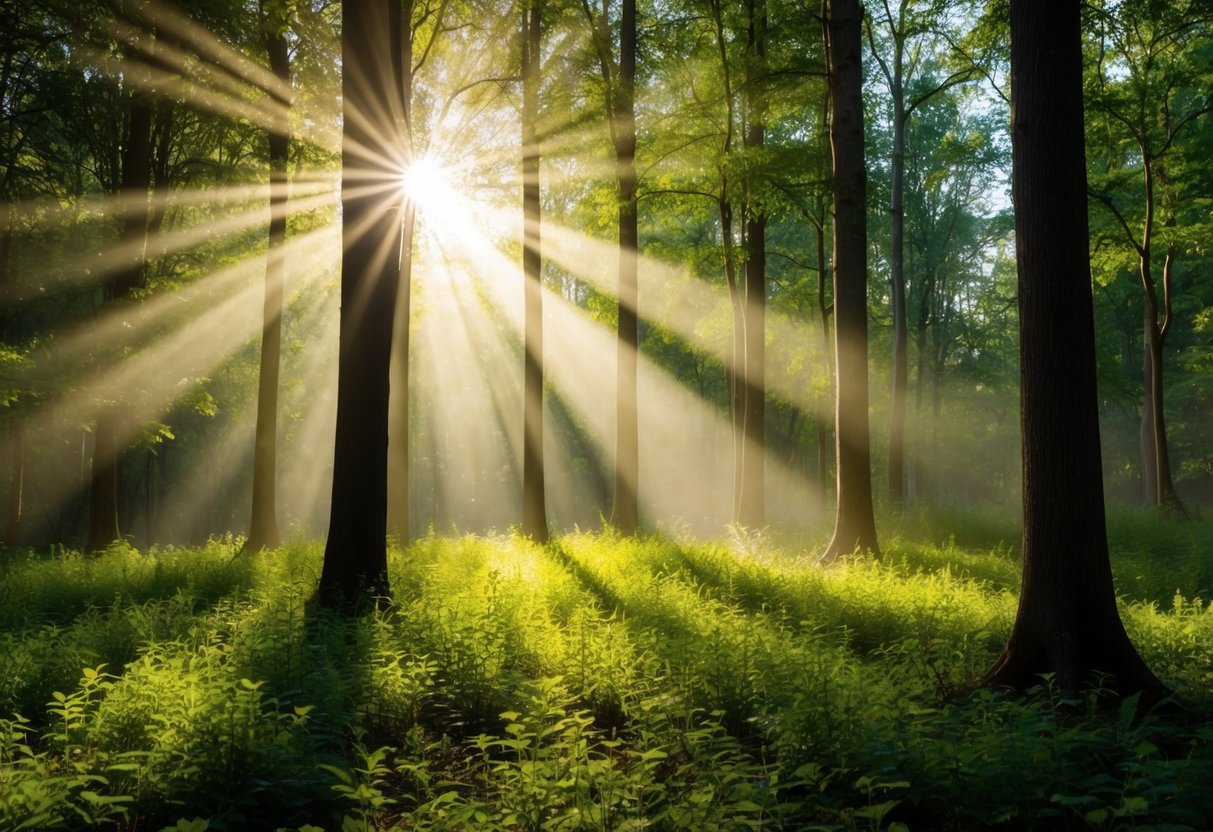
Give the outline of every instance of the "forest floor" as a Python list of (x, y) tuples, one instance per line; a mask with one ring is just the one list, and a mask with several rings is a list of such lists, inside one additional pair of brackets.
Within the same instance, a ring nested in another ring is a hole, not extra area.
[(1046, 677), (1027, 698), (973, 687), (1000, 649), (1015, 612), (1018, 572), (1014, 524), (953, 511), (886, 525), (883, 561), (852, 558), (823, 570), (806, 551), (822, 542), (743, 534), (715, 543), (577, 533), (542, 548), (514, 537), (428, 537), (390, 556), (392, 595), (374, 615), (343, 619), (311, 606), (323, 546), (314, 542), (238, 557), (239, 540), (139, 552), (122, 545), (92, 559), (70, 551), (0, 553), (0, 829), (238, 830), (267, 829), (742, 830), (1213, 829), (1213, 611), (1199, 599), (1213, 597), (1213, 523), (1171, 524), (1139, 516), (1112, 517), (1113, 562), (1126, 628), (1148, 662), (1184, 701), (1186, 709), (1142, 712), (1133, 699), (1117, 703), (1095, 686), (1077, 702), (1062, 699)]

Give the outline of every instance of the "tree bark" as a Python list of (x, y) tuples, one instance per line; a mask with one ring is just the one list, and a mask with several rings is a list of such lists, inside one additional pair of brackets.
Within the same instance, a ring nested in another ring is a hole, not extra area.
[(1112, 688), (1122, 694), (1141, 692), (1153, 700), (1166, 692), (1130, 644), (1118, 614), (1107, 546), (1102, 484), (1088, 236), (1079, 3), (1056, 4), (1042, 0), (1012, 0), (1011, 21), (1013, 202), (1015, 206), (1019, 312), (1024, 531), (1022, 588), (1016, 620), (1004, 651), (986, 677), (986, 684), (1024, 688), (1039, 684), (1041, 673), (1052, 673), (1063, 694), (1072, 695), (1097, 681), (1097, 673), (1113, 674)]
[(834, 534), (822, 557), (824, 563), (858, 550), (880, 557), (872, 501), (868, 399), (866, 176), (864, 152), (861, 51), (861, 11), (857, 0), (829, 0), (826, 28), (830, 73), (834, 208), (834, 311), (837, 378), (836, 389), (836, 468), (837, 496)]
[[(264, 291), (261, 354), (259, 368), (250, 530), (246, 548), (250, 551), (278, 547), (281, 541), (276, 516), (276, 463), (278, 396), (285, 268), (285, 246), (289, 189), (289, 128), (285, 114), (280, 123), (281, 129), (270, 130), (267, 137), (270, 163), (269, 223)], [(263, 21), (265, 28), (265, 43), (271, 70), (281, 86), (273, 95), (288, 115), (291, 107), (289, 54), (282, 22), (270, 18)], [(266, 16), (264, 0), (261, 13)]]
[(537, 128), (541, 63), (541, 28), (542, 0), (532, 0), (524, 6), (522, 26), (522, 161), (524, 308), (524, 408), (523, 453), (523, 534), (540, 543), (548, 543), (549, 533), (546, 510), (544, 452), (543, 399), (543, 317), (541, 242), (540, 157)]
[(401, 36), (400, 27), (390, 25), (389, 7), (397, 0), (367, 0), (342, 6), (343, 106), (342, 200), (343, 230), (338, 391), (331, 516), (317, 598), (323, 606), (343, 610), (359, 609), (389, 592), (386, 551), (389, 371), (401, 254), (401, 192), (397, 182), (404, 165), (399, 92), (383, 79), (395, 79), (393, 40)]

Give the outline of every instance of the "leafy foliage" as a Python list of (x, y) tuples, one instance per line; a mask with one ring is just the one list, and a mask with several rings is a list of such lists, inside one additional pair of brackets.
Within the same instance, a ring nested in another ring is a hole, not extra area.
[[(1134, 700), (1113, 704), (1096, 681), (1081, 701), (1062, 700), (1047, 677), (1026, 701), (991, 690), (965, 694), (991, 662), (1014, 616), (1016, 565), (1005, 543), (972, 548), (923, 536), (954, 521), (961, 539), (1003, 535), (992, 518), (918, 516), (888, 543), (884, 562), (846, 561), (829, 570), (760, 536), (741, 546), (576, 534), (543, 548), (517, 538), (429, 537), (391, 555), (393, 598), (376, 614), (349, 620), (310, 607), (321, 552), (312, 544), (235, 558), (240, 540), (144, 553), (119, 545), (93, 560), (65, 551), (6, 559), (0, 665), (0, 825), (5, 828), (338, 829), (736, 829), (1207, 828), (1213, 816), (1203, 785), (1213, 773), (1213, 734), (1186, 714), (1140, 712)], [(1126, 625), (1145, 657), (1194, 708), (1204, 701), (1213, 660), (1213, 616), (1204, 600), (1175, 593), (1173, 583), (1205, 588), (1205, 523), (1166, 536), (1161, 521), (1114, 517), (1111, 533)]]

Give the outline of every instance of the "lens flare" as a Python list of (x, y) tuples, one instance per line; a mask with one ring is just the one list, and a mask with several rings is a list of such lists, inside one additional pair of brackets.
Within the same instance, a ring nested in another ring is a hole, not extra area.
[(437, 159), (426, 155), (410, 163), (401, 176), (401, 188), (406, 199), (410, 200), (422, 210), (431, 213), (447, 213), (454, 210), (462, 200), (452, 183), (450, 170)]

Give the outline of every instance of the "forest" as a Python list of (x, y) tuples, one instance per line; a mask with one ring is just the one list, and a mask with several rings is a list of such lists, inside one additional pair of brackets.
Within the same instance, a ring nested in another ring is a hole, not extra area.
[(734, 0), (0, 0), (0, 829), (225, 830), (1207, 830), (1213, 822), (1213, 254), (1213, 3), (1208, 0)]

